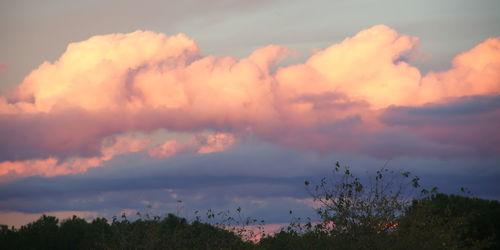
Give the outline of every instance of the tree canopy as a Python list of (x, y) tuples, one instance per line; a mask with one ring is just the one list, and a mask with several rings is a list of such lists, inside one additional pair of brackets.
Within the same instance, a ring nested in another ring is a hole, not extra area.
[[(237, 222), (225, 212), (215, 213), (209, 209), (205, 223), (198, 216), (192, 221), (170, 214), (163, 217), (156, 216), (130, 220), (124, 215), (111, 221), (104, 218), (96, 218), (90, 222), (76, 216), (60, 221), (57, 217), (43, 215), (37, 220), (17, 229), (6, 225), (0, 225), (0, 248), (5, 249), (260, 249), (500, 249), (500, 201), (439, 193), (435, 188), (429, 190), (421, 188), (418, 177), (406, 172), (393, 171), (383, 168), (363, 181), (347, 167), (342, 167), (337, 163), (333, 169), (332, 176), (325, 177), (317, 183), (305, 180), (305, 186), (312, 198), (320, 206), (315, 210), (322, 220), (314, 221), (309, 218), (299, 218), (275, 234), (267, 235), (262, 232), (255, 233), (246, 229), (246, 225), (258, 223), (262, 226), (263, 221), (247, 218), (242, 222)], [(222, 222), (212, 222), (215, 216), (222, 216)], [(252, 242), (256, 235), (261, 237), (260, 242)]]

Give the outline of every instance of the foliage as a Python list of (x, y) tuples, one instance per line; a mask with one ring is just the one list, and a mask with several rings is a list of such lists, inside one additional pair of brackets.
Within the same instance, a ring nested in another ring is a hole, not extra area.
[[(316, 185), (312, 191), (308, 189), (315, 202), (319, 202), (321, 206), (316, 210), (324, 222), (315, 227), (319, 230), (327, 230), (331, 233), (341, 236), (347, 236), (346, 233), (350, 235), (354, 232), (359, 232), (360, 235), (366, 235), (370, 237), (375, 235), (384, 234), (392, 230), (397, 221), (398, 216), (403, 212), (405, 207), (411, 202), (410, 196), (413, 190), (407, 190), (408, 186), (415, 189), (420, 187), (419, 181), (419, 177), (411, 177), (409, 172), (399, 174), (384, 168), (377, 171), (375, 177), (369, 180), (370, 186), (363, 185), (359, 177), (355, 176), (348, 167), (341, 168), (337, 161), (333, 171), (333, 177), (328, 180), (324, 178)], [(309, 182), (305, 182), (306, 186), (309, 186)]]
[(195, 221), (189, 224), (186, 219), (178, 217), (169, 213), (163, 220), (158, 217), (152, 219), (129, 221), (124, 215), (121, 220), (114, 219), (110, 224), (104, 218), (98, 218), (89, 223), (83, 219), (75, 217), (59, 223), (57, 218), (44, 215), (36, 221), (22, 227), (18, 230), (10, 229), (5, 226), (1, 227), (0, 236), (0, 244), (3, 249), (246, 249), (253, 247), (251, 243), (245, 242), (231, 231), (225, 230), (206, 223)]
[(364, 184), (348, 167), (341, 168), (337, 162), (330, 178), (324, 178), (314, 186), (307, 180), (305, 184), (313, 200), (320, 205), (316, 210), (322, 221), (318, 223), (308, 223), (292, 222), (289, 227), (276, 234), (261, 241), (261, 246), (267, 249), (500, 249), (498, 245), (500, 209), (499, 202), (437, 193), (437, 187), (430, 190), (421, 188), (418, 176), (413, 176), (408, 172), (397, 172), (382, 168)]
[(401, 218), (397, 233), (401, 236), (410, 235), (413, 237), (405, 237), (405, 241), (399, 242), (401, 248), (407, 248), (420, 242), (424, 242), (435, 245), (442, 244), (443, 248), (454, 249), (500, 249), (500, 206), (500, 202), (496, 201), (454, 195), (440, 194), (436, 194), (422, 199), (413, 201), (412, 205), (407, 208), (405, 215)]
[[(170, 214), (163, 218), (156, 216), (152, 217), (138, 213), (139, 219), (131, 221), (124, 215), (111, 221), (101, 218), (97, 218), (90, 222), (75, 216), (71, 218), (61, 221), (54, 217), (44, 215), (36, 221), (16, 229), (0, 225), (0, 245), (2, 249), (500, 249), (500, 202), (490, 200), (438, 193), (436, 188), (429, 190), (420, 188), (419, 178), (407, 172), (392, 171), (385, 168), (378, 170), (375, 175), (363, 180), (355, 175), (347, 166), (342, 168), (338, 162), (333, 169), (332, 176), (322, 179), (316, 184), (306, 181), (305, 186), (312, 198), (319, 206), (316, 211), (322, 221), (313, 221), (309, 218), (295, 218), (289, 225), (273, 235), (265, 235), (263, 221), (244, 216), (238, 207), (235, 214), (228, 211), (216, 212), (212, 210), (207, 211), (203, 220), (197, 211), (193, 221)], [(251, 242), (260, 237), (260, 242)]]
[[(218, 228), (230, 231), (234, 233), (244, 241), (253, 241), (267, 236), (264, 229), (265, 221), (250, 217), (243, 216), (241, 207), (238, 207), (233, 214), (230, 210), (216, 212), (210, 209), (206, 212), (206, 223), (213, 225)], [(201, 222), (201, 217), (197, 215), (196, 217), (196, 221)], [(198, 214), (198, 211), (195, 211), (195, 214)]]

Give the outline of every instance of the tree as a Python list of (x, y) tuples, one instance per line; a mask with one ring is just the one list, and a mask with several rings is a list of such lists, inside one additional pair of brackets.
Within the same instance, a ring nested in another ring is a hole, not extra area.
[(400, 219), (400, 224), (398, 228), (398, 233), (400, 237), (404, 237), (405, 241), (399, 241), (401, 248), (406, 248), (419, 242), (425, 242), (428, 244), (436, 245), (440, 244), (442, 248), (455, 249), (500, 249), (500, 203), (498, 201), (444, 194), (439, 193), (419, 200), (415, 200)]
[(419, 193), (428, 193), (425, 189), (420, 190), (419, 178), (407, 172), (398, 172), (383, 168), (377, 171), (375, 176), (370, 177), (364, 184), (359, 177), (355, 176), (349, 167), (343, 167), (337, 162), (334, 167), (331, 177), (323, 179), (311, 188), (311, 183), (307, 180), (305, 184), (309, 193), (315, 202), (319, 203), (320, 207), (315, 210), (323, 221), (314, 227), (314, 230), (336, 238), (339, 245), (346, 248), (371, 249), (384, 246), (390, 241), (389, 237), (398, 225), (398, 218), (405, 210), (415, 195)]
[(0, 224), (0, 245), (2, 249), (500, 249), (500, 202), (468, 197), (437, 193), (436, 187), (429, 191), (420, 187), (419, 178), (407, 172), (392, 171), (385, 168), (378, 170), (375, 175), (362, 180), (347, 167), (342, 167), (337, 162), (331, 176), (322, 179), (316, 184), (306, 181), (306, 188), (315, 202), (320, 204), (316, 211), (322, 220), (318, 223), (310, 220), (306, 223), (301, 222), (300, 218), (291, 222), (290, 226), (271, 236), (265, 236), (261, 230), (262, 241), (255, 245), (249, 239), (256, 235), (245, 227), (252, 225), (261, 225), (265, 222), (241, 215), (241, 208), (236, 209), (237, 213), (234, 217), (227, 211), (216, 213), (211, 210), (207, 211), (208, 222), (202, 222), (198, 216), (192, 222), (172, 214), (151, 218), (147, 215), (131, 222), (124, 214), (120, 219), (114, 217), (110, 224), (105, 218), (96, 218), (91, 223), (75, 216), (60, 223), (57, 218), (44, 215), (36, 221), (23, 226), (18, 230)]
[(27, 247), (21, 249), (58, 249), (58, 239), (59, 229), (58, 224), (59, 220), (53, 216), (42, 215), (37, 221), (33, 222), (21, 227), (19, 231), (20, 237), (19, 241), (27, 246)]
[(438, 193), (436, 187), (429, 190), (420, 187), (419, 178), (407, 172), (392, 171), (385, 168), (378, 170), (375, 175), (363, 181), (352, 173), (348, 167), (341, 167), (337, 162), (330, 177), (321, 179), (318, 184), (313, 185), (310, 181), (305, 182), (308, 192), (319, 206), (316, 210), (321, 219), (320, 224), (292, 222), (290, 226), (274, 236), (264, 239), (260, 244), (266, 248), (289, 249), (499, 249), (500, 202)]

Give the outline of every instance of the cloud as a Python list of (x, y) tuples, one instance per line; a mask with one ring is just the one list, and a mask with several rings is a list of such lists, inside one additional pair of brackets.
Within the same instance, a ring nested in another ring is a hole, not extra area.
[(455, 57), (452, 63), (453, 67), (449, 71), (443, 72), (430, 72), (421, 80), (422, 88), (420, 98), (425, 102), (433, 102), (438, 101), (444, 97), (457, 97), (471, 95), (491, 95), (500, 94), (500, 38), (490, 38), (470, 50), (465, 52)]
[(471, 153), (483, 155), (500, 154), (500, 136), (494, 132), (500, 123), (500, 95), (493, 96), (474, 96), (448, 99), (447, 103), (434, 104), (430, 104), (419, 107), (392, 107), (384, 111), (381, 117), (381, 121), (391, 126), (397, 126), (406, 128), (420, 136), (436, 143), (450, 147), (458, 147), (462, 150), (453, 150), (448, 153), (459, 155), (466, 153)]
[[(337, 91), (348, 94), (352, 99), (367, 101), (373, 108), (380, 108), (395, 104), (413, 104), (411, 99), (407, 97), (418, 89), (420, 74), (417, 69), (400, 60), (404, 53), (413, 49), (418, 43), (418, 39), (400, 34), (384, 25), (379, 25), (360, 32), (354, 36), (315, 54), (307, 60), (306, 65), (318, 72), (327, 82), (323, 84), (313, 84), (323, 88), (318, 91), (324, 92), (326, 87), (330, 91)], [(305, 80), (302, 84), (309, 84)]]
[(233, 135), (226, 133), (217, 133), (215, 134), (210, 134), (206, 136), (200, 135), (193, 137), (189, 142), (185, 143), (175, 140), (169, 140), (162, 144), (149, 150), (149, 155), (153, 157), (160, 158), (168, 157), (176, 155), (193, 153), (204, 154), (210, 153), (221, 152), (226, 151), (236, 141)]
[[(367, 175), (380, 167), (384, 166), (384, 160), (342, 155), (319, 156), (315, 154), (261, 145), (241, 150), (191, 156), (187, 155), (158, 159), (147, 165), (138, 165), (131, 160), (139, 156), (121, 155), (108, 162), (107, 167), (90, 169), (85, 173), (77, 175), (58, 176), (50, 178), (40, 177), (28, 177), (0, 184), (0, 211), (16, 211), (26, 213), (37, 213), (53, 211), (95, 211), (100, 216), (110, 217), (121, 213), (125, 209), (161, 215), (171, 212), (193, 218), (193, 211), (199, 210), (202, 217), (207, 208), (220, 211), (242, 207), (245, 215), (265, 219), (267, 223), (289, 222), (291, 218), (287, 211), (293, 210), (295, 216), (314, 216), (310, 197), (304, 188), (304, 181), (319, 182), (321, 178), (330, 176), (334, 160), (339, 160), (352, 166), (352, 171), (364, 180)], [(498, 199), (498, 182), (500, 175), (497, 156), (491, 159), (480, 157), (445, 159), (431, 159), (427, 157), (415, 157), (399, 158), (389, 162), (388, 168), (396, 170), (403, 168), (421, 177), (426, 187), (438, 185), (441, 191), (450, 192), (457, 192), (461, 186), (470, 187), (480, 198), (485, 196)], [(352, 157), (353, 161), (341, 160)], [(176, 200), (183, 200), (182, 204), (178, 204)]]
[[(419, 154), (429, 144), (448, 152), (457, 149), (449, 146), (453, 133), (444, 139), (436, 139), (438, 132), (430, 135), (427, 128), (401, 125), (396, 120), (395, 107), (417, 108), (428, 102), (441, 103), (451, 98), (473, 95), (500, 95), (500, 72), (499, 68), (500, 38), (491, 38), (454, 58), (453, 68), (445, 72), (432, 72), (424, 76), (403, 58), (418, 45), (419, 39), (398, 33), (385, 25), (377, 25), (320, 51), (315, 52), (306, 62), (287, 66), (279, 66), (279, 62), (293, 52), (288, 48), (272, 45), (261, 48), (242, 58), (203, 55), (196, 42), (183, 35), (169, 36), (148, 31), (95, 36), (85, 41), (70, 44), (61, 57), (53, 63), (45, 62), (29, 74), (11, 94), (0, 98), (0, 174), (18, 176), (41, 175), (50, 176), (83, 172), (111, 159), (115, 155), (146, 150), (153, 158), (192, 153), (208, 153), (225, 151), (238, 140), (254, 138), (282, 146), (325, 153), (338, 152), (358, 152), (377, 155), (378, 142), (389, 136), (409, 132), (400, 142), (393, 141), (385, 145), (394, 145), (417, 142), (421, 146), (399, 148), (395, 155)], [(120, 135), (135, 132), (144, 133), (147, 142), (123, 141), (113, 149), (106, 147), (105, 142)], [(169, 133), (187, 133), (195, 139), (185, 141), (174, 139), (154, 142), (154, 132), (165, 129)], [(475, 142), (496, 130), (490, 126), (481, 126), (483, 136), (470, 135), (472, 151), (493, 152)], [(490, 139), (487, 145), (495, 152), (498, 147), (497, 139)], [(445, 129), (432, 123), (435, 132)], [(195, 137), (208, 131), (212, 136)], [(472, 127), (464, 127), (461, 131), (471, 132)]]
[(142, 150), (152, 142), (148, 139), (138, 139), (128, 136), (115, 136), (107, 139), (102, 147), (100, 156), (92, 157), (70, 157), (61, 160), (55, 157), (50, 157), (43, 159), (32, 159), (17, 161), (6, 161), (0, 162), (0, 182), (16, 178), (37, 175), (49, 177), (60, 175), (74, 174), (86, 172), (87, 169), (100, 166), (103, 162), (111, 160), (114, 156), (127, 153), (138, 152)]
[(110, 137), (106, 138), (102, 144), (100, 151), (100, 156), (88, 157), (69, 157), (62, 159), (52, 157), (41, 159), (32, 159), (16, 161), (6, 161), (0, 162), (0, 182), (17, 178), (36, 175), (50, 177), (61, 175), (84, 173), (90, 168), (97, 167), (119, 155), (144, 151), (148, 151), (149, 156), (157, 158), (163, 158), (186, 154), (206, 154), (226, 151), (235, 143), (235, 139), (233, 135), (226, 133), (217, 133), (213, 134), (199, 134), (191, 138), (188, 143), (180, 140), (169, 140), (157, 146), (150, 138), (136, 138), (131, 135), (123, 135)]
[(6, 62), (0, 62), (0, 73), (3, 73), (7, 71), (8, 69), (9, 64)]
[(100, 166), (101, 162), (100, 158), (76, 158), (70, 159), (62, 163), (57, 158), (51, 157), (50, 158), (38, 160), (12, 161), (5, 161), (0, 163), (0, 174), (1, 176), (0, 181), (4, 181), (16, 178), (37, 175), (50, 177), (59, 175), (63, 175), (81, 173), (85, 172), (88, 168)]

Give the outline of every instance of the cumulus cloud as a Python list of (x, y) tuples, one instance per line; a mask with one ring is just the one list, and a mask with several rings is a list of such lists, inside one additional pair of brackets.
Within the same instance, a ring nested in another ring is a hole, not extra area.
[[(182, 34), (170, 36), (147, 31), (96, 36), (84, 41), (70, 44), (62, 56), (54, 63), (46, 62), (30, 73), (12, 93), (0, 98), (0, 174), (5, 175), (14, 171), (22, 176), (79, 173), (110, 159), (115, 155), (146, 150), (152, 157), (166, 157), (179, 154), (220, 152), (226, 150), (238, 140), (252, 134), (261, 140), (284, 146), (321, 152), (350, 151), (374, 152), (366, 148), (366, 144), (377, 146), (372, 142), (382, 134), (399, 134), (391, 131), (397, 124), (387, 117), (395, 117), (393, 106), (419, 107), (429, 102), (442, 103), (451, 98), (473, 95), (500, 95), (500, 38), (491, 38), (454, 58), (452, 69), (445, 72), (432, 72), (424, 76), (417, 69), (402, 59), (418, 45), (418, 39), (398, 32), (384, 25), (377, 25), (316, 53), (303, 63), (289, 66), (278, 66), (280, 61), (293, 52), (288, 48), (272, 45), (256, 50), (245, 58), (204, 56), (195, 41)], [(205, 131), (211, 131), (212, 136), (195, 138), (190, 141), (166, 140), (160, 143), (127, 141), (110, 148), (103, 144), (108, 139), (121, 134), (138, 131), (150, 135), (159, 129), (196, 135)], [(414, 126), (406, 126), (408, 134), (423, 135), (421, 145), (448, 144), (446, 140), (435, 140)], [(68, 164), (75, 159), (90, 163)], [(439, 149), (454, 150), (444, 145), (436, 145)], [(492, 141), (493, 149), (498, 150), (498, 141)], [(493, 132), (488, 125), (485, 133)], [(414, 151), (420, 147), (406, 147)]]
[(433, 102), (438, 101), (444, 97), (458, 97), (472, 95), (491, 95), (500, 94), (500, 38), (490, 38), (470, 50), (462, 53), (453, 59), (453, 67), (449, 71), (443, 72), (431, 72), (424, 77), (421, 82), (422, 86), (421, 95), (422, 102)]

